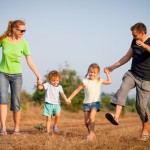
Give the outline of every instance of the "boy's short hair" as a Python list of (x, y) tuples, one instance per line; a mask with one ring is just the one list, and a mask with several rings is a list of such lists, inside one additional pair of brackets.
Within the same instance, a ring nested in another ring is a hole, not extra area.
[(48, 81), (49, 81), (53, 79), (54, 78), (59, 78), (60, 81), (61, 79), (61, 75), (58, 71), (54, 70), (50, 71), (50, 73), (48, 75), (48, 79), (47, 77)]

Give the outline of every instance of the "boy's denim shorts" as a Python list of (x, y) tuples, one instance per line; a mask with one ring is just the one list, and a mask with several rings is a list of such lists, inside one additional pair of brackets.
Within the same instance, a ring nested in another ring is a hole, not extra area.
[(100, 102), (98, 101), (99, 102), (86, 103), (84, 103), (83, 110), (84, 111), (89, 111), (89, 113), (92, 109), (96, 109), (98, 113), (99, 110), (100, 112)]
[(10, 101), (10, 110), (14, 112), (16, 112), (20, 110), (20, 98), (22, 83), (22, 74), (9, 74), (1, 72), (0, 73), (0, 104), (8, 104), (9, 100), (8, 94), (9, 86), (10, 85), (11, 96)]
[(44, 105), (44, 110), (42, 114), (45, 116), (51, 117), (57, 115), (55, 114), (60, 113), (61, 109), (60, 104), (52, 104), (45, 102)]

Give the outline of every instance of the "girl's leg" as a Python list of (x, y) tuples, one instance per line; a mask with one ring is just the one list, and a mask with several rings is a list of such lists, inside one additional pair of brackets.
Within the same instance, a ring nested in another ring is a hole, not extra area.
[(1, 127), (1, 131), (2, 133), (6, 132), (6, 125), (5, 125), (7, 114), (7, 105), (5, 104), (0, 104), (0, 119)]
[(51, 117), (46, 116), (46, 132), (49, 133), (50, 131), (51, 121)]
[(90, 122), (89, 118), (90, 116), (90, 112), (88, 111), (84, 111), (85, 126), (87, 127), (88, 131), (89, 134), (90, 132)]
[(90, 113), (90, 118), (89, 116), (90, 122), (90, 133), (88, 137), (87, 138), (87, 139), (91, 139), (92, 140), (96, 138), (95, 134), (94, 134), (95, 120), (96, 115), (97, 111), (96, 109), (92, 109)]

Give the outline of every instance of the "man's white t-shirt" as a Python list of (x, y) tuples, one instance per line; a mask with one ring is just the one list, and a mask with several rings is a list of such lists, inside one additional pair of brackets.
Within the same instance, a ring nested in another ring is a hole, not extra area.
[(102, 83), (103, 80), (101, 79), (98, 81), (97, 79), (93, 80), (90, 80), (86, 78), (81, 82), (83, 82), (84, 88), (84, 96), (85, 94), (83, 103), (90, 103), (100, 101), (100, 87)]
[(60, 93), (63, 93), (63, 90), (61, 85), (57, 86), (58, 87), (54, 86), (48, 82), (44, 83), (43, 85), (46, 92), (45, 95), (45, 102), (47, 102), (51, 104), (60, 104)]

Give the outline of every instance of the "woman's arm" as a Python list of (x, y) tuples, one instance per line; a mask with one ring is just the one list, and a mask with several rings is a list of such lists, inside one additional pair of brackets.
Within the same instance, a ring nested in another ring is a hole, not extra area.
[(29, 55), (27, 56), (26, 57), (26, 61), (31, 70), (33, 71), (37, 78), (37, 82), (38, 84), (42, 84), (42, 81), (41, 76), (33, 61), (30, 55)]

